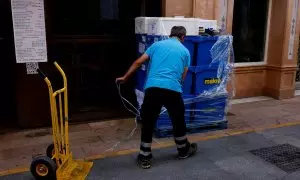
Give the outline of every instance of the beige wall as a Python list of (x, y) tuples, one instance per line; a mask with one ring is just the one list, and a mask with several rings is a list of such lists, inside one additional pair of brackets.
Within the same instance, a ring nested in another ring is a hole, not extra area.
[(193, 15), (193, 1), (195, 0), (164, 0), (162, 1), (163, 5), (163, 16), (169, 17), (178, 16), (192, 17)]
[(214, 19), (218, 20), (218, 23), (220, 23), (221, 14), (224, 10), (225, 8), (226, 16), (226, 27), (228, 32), (231, 32), (232, 28), (233, 9), (234, 5), (234, 0), (226, 0), (225, 2), (226, 8), (224, 5), (224, 0), (164, 0), (162, 1), (163, 5), (163, 16), (170, 17), (178, 16), (193, 17), (197, 17), (205, 19), (209, 19), (213, 20)]
[[(266, 46), (267, 50), (266, 63), (263, 65), (256, 65), (240, 67), (241, 66), (235, 68), (236, 98), (264, 95), (272, 96), (272, 97), (280, 99), (285, 98), (290, 98), (294, 96), (296, 70), (297, 64), (297, 54), (299, 42), (300, 20), (300, 9), (298, 13), (296, 33), (294, 43), (294, 54), (292, 60), (288, 60), (288, 50), (290, 38), (291, 26), (291, 19), (295, 0), (272, 0), (271, 3), (270, 24), (268, 34), (268, 40)], [(214, 19), (218, 20), (218, 24), (221, 25), (222, 14), (226, 13), (226, 19), (225, 26), (228, 33), (232, 32), (233, 11), (234, 5), (234, 0), (164, 0), (164, 16), (176, 16), (197, 17), (207, 19)], [(298, 4), (298, 10), (300, 7), (300, 1)]]
[[(288, 59), (290, 38), (291, 30), (292, 16), (294, 4), (295, 0), (289, 0), (285, 1), (277, 0), (273, 0), (272, 17), (270, 33), (270, 39), (268, 52), (269, 56), (267, 64), (268, 71), (268, 75), (266, 80), (265, 91), (268, 95), (281, 98), (289, 98), (294, 96), (295, 84), (295, 79), (297, 67), (297, 51), (298, 47), (299, 27), (300, 12), (298, 11), (298, 19), (294, 42), (294, 53), (292, 59)], [(274, 77), (278, 77), (273, 81), (270, 79)]]

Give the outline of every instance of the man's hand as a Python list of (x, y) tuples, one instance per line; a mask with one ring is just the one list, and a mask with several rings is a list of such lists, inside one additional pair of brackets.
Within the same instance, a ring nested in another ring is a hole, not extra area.
[(125, 83), (134, 72), (145, 62), (149, 59), (149, 56), (145, 54), (144, 54), (133, 63), (127, 72), (123, 77), (120, 77), (116, 79), (116, 83), (120, 83), (121, 84)]
[(128, 79), (124, 76), (122, 77), (120, 77), (116, 79), (116, 83), (122, 84), (127, 82)]

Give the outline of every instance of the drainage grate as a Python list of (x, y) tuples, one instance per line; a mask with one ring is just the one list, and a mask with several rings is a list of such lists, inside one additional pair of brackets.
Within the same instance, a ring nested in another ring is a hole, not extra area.
[(295, 147), (289, 144), (285, 144), (281, 145), (275, 146), (272, 147), (249, 151), (253, 154), (276, 166), (282, 170), (288, 173), (292, 173), (298, 171), (296, 170), (300, 170), (300, 148)]

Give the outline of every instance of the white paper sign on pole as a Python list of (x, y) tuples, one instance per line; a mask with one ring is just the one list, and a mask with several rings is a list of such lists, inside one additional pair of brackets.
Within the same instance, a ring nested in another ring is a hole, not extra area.
[(221, 32), (222, 33), (226, 32), (227, 22), (227, 12), (228, 4), (227, 0), (220, 0), (220, 9), (219, 24), (219, 28)]
[(15, 46), (16, 62), (19, 63), (44, 62), (47, 62), (47, 56), (46, 33), (45, 28), (44, 5), (44, 0), (11, 0), (12, 14), (13, 20), (14, 34)]
[(293, 7), (291, 21), (290, 27), (291, 31), (290, 29), (290, 34), (288, 50), (288, 58), (289, 60), (293, 60), (294, 54), (294, 44), (296, 32), (297, 19), (298, 13), (299, 0), (294, 0), (293, 3)]

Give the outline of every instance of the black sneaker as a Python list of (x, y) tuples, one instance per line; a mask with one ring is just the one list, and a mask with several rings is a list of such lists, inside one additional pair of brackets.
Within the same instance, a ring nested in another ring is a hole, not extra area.
[(178, 158), (181, 159), (185, 159), (189, 157), (194, 155), (195, 153), (196, 155), (197, 149), (197, 144), (195, 143), (188, 143), (186, 147), (187, 147), (187, 148), (178, 152)]
[(152, 164), (151, 159), (152, 161), (152, 155), (148, 156), (147, 157), (139, 154), (137, 160), (138, 165), (143, 169), (147, 169), (151, 168)]

